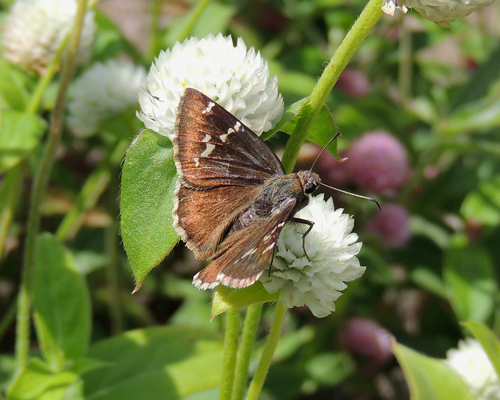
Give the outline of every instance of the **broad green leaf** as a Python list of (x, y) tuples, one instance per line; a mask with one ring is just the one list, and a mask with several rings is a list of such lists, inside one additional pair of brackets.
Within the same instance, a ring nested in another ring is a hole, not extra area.
[(78, 375), (71, 372), (66, 372), (55, 373), (44, 361), (34, 358), (29, 361), (26, 367), (22, 370), (16, 378), (11, 387), (8, 394), (7, 400), (57, 400), (62, 399), (67, 388), (78, 379)]
[(28, 155), (38, 143), (41, 136), (46, 126), (45, 122), (37, 116), (16, 111), (9, 111), (2, 113), (0, 120), (0, 173), (1, 173), (11, 168), (21, 161), (24, 157)]
[[(327, 106), (323, 105), (309, 132), (306, 139), (321, 146), (325, 146), (328, 142), (338, 131), (331, 113)], [(283, 131), (291, 135), (296, 126), (298, 121), (296, 118), (307, 99), (302, 99), (286, 108), (281, 119), (273, 129), (263, 134), (261, 139), (266, 140), (274, 135), (278, 131)], [(335, 141), (329, 145), (328, 150), (337, 158), (337, 141)]]
[(481, 344), (483, 348), (487, 354), (491, 362), (495, 369), (497, 375), (500, 379), (500, 343), (498, 339), (492, 331), (488, 327), (483, 324), (476, 322), (468, 321), (470, 322), (464, 322), (461, 324), (471, 331), (474, 336)]
[(90, 340), (91, 322), (90, 297), (85, 279), (77, 270), (75, 261), (70, 251), (54, 237), (48, 234), (43, 234), (37, 239), (36, 250), (36, 265), (34, 281), (34, 295), (33, 302), (37, 335), (40, 342), (43, 354), (54, 370), (61, 370), (64, 362), (68, 360), (77, 361), (86, 354)]
[(266, 302), (277, 301), (279, 298), (279, 292), (272, 294), (268, 293), (261, 282), (257, 281), (256, 283), (246, 288), (240, 289), (232, 289), (219, 284), (214, 294), (212, 305), (212, 319), (218, 315), (231, 309), (243, 307), (252, 304)]
[(493, 268), (490, 260), (487, 254), (482, 248), (470, 246), (466, 248), (451, 248), (446, 252), (444, 261), (443, 276), (448, 295), (448, 298), (459, 321), (476, 321), (483, 322), (490, 316), (495, 304), (495, 298), (498, 288), (493, 272)]
[(83, 379), (85, 383), (85, 400), (135, 400), (139, 399), (156, 400), (178, 399), (219, 387), (223, 353), (223, 339), (212, 331), (193, 328), (169, 327), (155, 327), (153, 328), (133, 330), (98, 343), (91, 347), (89, 354), (92, 358), (109, 364), (109, 368), (104, 368), (84, 374)]
[(402, 368), (410, 390), (410, 400), (474, 400), (467, 386), (453, 370), (441, 361), (418, 353), (398, 343), (393, 343), (392, 348), (395, 355)]
[(25, 109), (29, 96), (29, 95), (25, 88), (25, 76), (19, 71), (13, 68), (10, 63), (3, 59), (0, 59), (0, 95), (14, 110), (21, 111)]
[(121, 229), (123, 241), (136, 282), (137, 290), (149, 271), (161, 262), (176, 244), (179, 239), (177, 234), (173, 227), (172, 213), (174, 192), (177, 179), (176, 169), (173, 158), (173, 148), (171, 142), (165, 138), (160, 138), (152, 132), (145, 129), (136, 139), (127, 152), (122, 175), (121, 214)]
[(500, 225), (500, 175), (490, 180), (481, 183), (478, 189), (468, 194), (463, 201), (461, 208), (461, 214), (465, 217), (473, 221), (477, 221), (486, 226), (490, 226), (494, 227)]

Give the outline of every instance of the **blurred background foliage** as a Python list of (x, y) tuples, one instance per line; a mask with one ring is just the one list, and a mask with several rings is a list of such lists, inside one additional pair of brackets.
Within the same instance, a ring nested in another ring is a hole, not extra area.
[[(478, 320), (499, 334), (498, 277), (500, 262), (500, 6), (498, 2), (444, 28), (425, 20), (413, 11), (391, 17), (384, 15), (342, 75), (326, 102), (343, 137), (337, 143), (341, 155), (350, 158), (342, 163), (331, 157), (317, 164), (325, 182), (362, 194), (376, 196), (382, 205), (383, 221), (374, 221), (378, 212), (371, 203), (334, 194), (335, 203), (355, 218), (355, 229), (364, 243), (359, 259), (367, 268), (364, 277), (352, 283), (337, 302), (337, 311), (325, 319), (315, 319), (307, 309), (294, 309), (290, 312), (265, 387), (266, 399), (408, 399), (404, 377), (385, 340), (387, 330), (399, 342), (428, 355), (440, 358), (467, 332), (458, 322)], [(63, 238), (77, 270), (84, 276), (91, 302), (91, 344), (103, 339), (124, 340), (118, 333), (137, 328), (161, 325), (207, 329), (206, 337), (219, 337), (223, 331), (223, 318), (210, 322), (210, 292), (200, 292), (191, 287), (191, 276), (203, 266), (181, 244), (148, 276), (139, 292), (131, 296), (134, 284), (126, 255), (120, 244), (117, 227), (121, 156), (134, 136), (119, 129), (120, 123), (107, 122), (101, 133), (86, 140), (64, 133), (43, 207), (42, 231), (56, 232), (64, 218), (76, 205), (84, 184), (113, 147), (117, 136), (126, 143), (105, 167), (107, 178), (76, 230)], [(102, 0), (96, 7), (97, 32), (92, 52), (92, 62), (125, 56), (148, 68), (155, 55), (187, 35), (230, 34), (259, 50), (279, 79), (279, 87), (287, 106), (309, 95), (323, 69), (366, 3), (357, 0), (211, 1), (198, 18), (193, 18), (196, 2), (176, 1)], [(2, 191), (0, 203), (5, 204), (10, 196), (17, 198), (13, 219), (5, 237), (0, 267), (0, 353), (0, 387), (5, 390), (12, 374), (15, 343), (14, 311), (21, 265), (31, 179), (41, 153), (43, 125), (38, 119), (25, 137), (8, 136), (5, 124), (0, 139), (2, 149), (17, 140), (24, 150), (13, 158), (0, 154), (3, 188), (11, 177), (8, 172), (20, 166), (19, 194)], [(37, 80), (36, 74), (12, 67), (0, 59), (1, 110), (21, 109)], [(373, 145), (355, 151), (355, 142), (369, 132), (382, 132), (391, 138), (376, 160), (348, 167), (357, 151), (369, 153)], [(362, 178), (374, 171), (397, 181), (405, 162), (409, 171), (399, 183), (382, 188), (372, 187)], [(43, 95), (41, 117), (46, 121), (54, 104), (58, 77)], [(307, 144), (299, 157), (299, 166), (309, 168), (318, 150)], [(271, 307), (265, 309), (259, 338), (263, 339), (269, 327)], [(278, 153), (286, 141), (286, 134), (277, 134), (269, 143)], [(403, 164), (391, 164), (391, 156), (402, 149)], [(2, 1), (0, 19), (4, 20), (11, 2)], [(18, 91), (4, 83), (16, 81)], [(92, 347), (91, 354), (109, 351)], [(139, 368), (141, 360), (128, 359)], [(151, 20), (158, 22), (151, 33)], [(137, 119), (135, 133), (141, 128)]]

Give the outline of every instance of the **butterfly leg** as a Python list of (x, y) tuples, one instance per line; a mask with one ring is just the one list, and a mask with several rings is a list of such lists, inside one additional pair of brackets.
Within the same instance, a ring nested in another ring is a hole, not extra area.
[(309, 227), (303, 235), (303, 247), (304, 253), (309, 262), (310, 261), (311, 261), (306, 251), (305, 246), (305, 237), (309, 234), (312, 229), (314, 225), (314, 222), (307, 220), (293, 217), (292, 219), (291, 217), (291, 222), (300, 223), (308, 225)]

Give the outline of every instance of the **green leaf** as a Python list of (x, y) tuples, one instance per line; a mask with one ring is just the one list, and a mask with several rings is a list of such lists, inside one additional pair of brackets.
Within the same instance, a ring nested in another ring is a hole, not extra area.
[(89, 357), (109, 364), (109, 368), (104, 368), (84, 374), (85, 390), (85, 398), (89, 400), (134, 400), (138, 399), (157, 400), (179, 399), (217, 387), (220, 383), (223, 352), (223, 339), (212, 331), (192, 328), (170, 327), (155, 327), (146, 329), (133, 330), (95, 344), (90, 350)]
[(495, 302), (495, 296), (498, 291), (498, 287), (493, 272), (492, 264), (486, 252), (481, 247), (469, 247), (465, 248), (452, 248), (446, 251), (443, 270), (443, 276), (448, 295), (449, 300), (453, 308), (458, 320), (462, 321), (466, 320), (484, 322), (490, 315), (494, 308)]
[(0, 120), (0, 173), (4, 172), (19, 163), (23, 158), (29, 154), (38, 143), (41, 136), (46, 126), (45, 121), (35, 115), (14, 111), (7, 111), (2, 114)]
[(392, 347), (393, 351), (401, 366), (410, 389), (410, 396), (412, 400), (474, 400), (466, 385), (454, 371), (440, 360), (434, 359), (418, 353), (398, 343), (393, 343)]
[[(307, 139), (312, 142), (324, 147), (328, 142), (339, 131), (335, 124), (332, 114), (326, 105), (323, 105), (308, 134)], [(275, 127), (262, 135), (262, 139), (266, 140), (274, 135), (278, 131), (283, 131), (289, 134), (292, 134), (298, 122), (297, 116), (299, 113), (307, 98), (295, 103), (286, 108), (281, 119)], [(328, 151), (338, 158), (337, 151), (337, 141), (333, 141), (328, 147)]]
[(9, 390), (7, 400), (56, 400), (63, 399), (66, 389), (74, 382), (78, 379), (78, 375), (71, 372), (67, 372), (54, 373), (50, 366), (41, 360), (35, 358), (30, 360), (28, 364), (19, 374)]
[(481, 183), (478, 189), (469, 193), (465, 198), (462, 204), (460, 212), (465, 217), (473, 221), (477, 221), (486, 226), (490, 226), (494, 227), (500, 225), (500, 175), (490, 180)]
[(485, 325), (478, 322), (469, 321), (462, 323), (474, 336), (481, 344), (491, 362), (495, 369), (497, 375), (500, 379), (500, 343), (498, 339), (493, 332), (489, 329)]
[(285, 108), (282, 116), (279, 122), (275, 126), (274, 128), (262, 134), (261, 137), (264, 140), (271, 138), (275, 133), (281, 130), (295, 118), (299, 114), (300, 110), (307, 98), (304, 98), (296, 102)]
[(240, 289), (232, 289), (219, 284), (214, 294), (212, 305), (212, 319), (218, 315), (231, 309), (243, 307), (252, 304), (266, 302), (277, 301), (279, 298), (279, 292), (272, 294), (268, 293), (261, 282), (257, 281), (256, 283), (246, 288)]
[(174, 193), (177, 179), (176, 169), (173, 158), (173, 148), (171, 142), (165, 138), (160, 138), (152, 132), (145, 129), (136, 139), (127, 152), (122, 175), (121, 216), (121, 228), (123, 241), (136, 282), (137, 290), (149, 271), (161, 262), (176, 244), (179, 239), (173, 225), (172, 213)]
[(21, 72), (13, 68), (10, 63), (3, 59), (0, 59), (0, 96), (15, 110), (21, 111), (25, 109), (29, 98), (29, 95), (25, 88), (26, 77)]
[(76, 263), (70, 251), (54, 237), (48, 234), (43, 234), (37, 239), (36, 250), (36, 265), (34, 281), (34, 295), (33, 302), (37, 334), (39, 339), (44, 356), (55, 371), (61, 370), (66, 360), (77, 361), (86, 354), (90, 340), (91, 322), (90, 299), (86, 282), (82, 275), (77, 271)]

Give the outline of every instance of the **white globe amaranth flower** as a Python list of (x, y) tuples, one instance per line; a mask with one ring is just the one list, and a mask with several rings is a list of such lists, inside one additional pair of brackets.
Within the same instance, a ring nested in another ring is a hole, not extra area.
[(305, 240), (306, 255), (303, 248), (303, 234), (307, 227), (302, 224), (287, 224), (282, 231), (277, 242), (277, 248), (271, 268), (270, 273), (265, 272), (260, 279), (269, 293), (280, 292), (280, 299), (287, 308), (306, 305), (316, 317), (325, 317), (335, 310), (335, 302), (347, 286), (345, 282), (350, 282), (360, 277), (366, 269), (361, 266), (357, 257), (362, 245), (358, 240), (357, 234), (351, 232), (355, 223), (350, 216), (343, 213), (343, 209), (335, 209), (331, 198), (325, 202), (324, 195), (319, 195), (311, 198), (308, 206), (298, 212), (295, 217), (313, 221), (314, 225)]
[(119, 114), (138, 103), (138, 89), (146, 83), (146, 72), (143, 67), (134, 65), (131, 61), (111, 59), (103, 63), (96, 63), (87, 70), (75, 81), (70, 93), (70, 100), (68, 104), (69, 115), (68, 120), (69, 127), (77, 137), (86, 137), (90, 136), (98, 131), (102, 122)]
[(443, 361), (460, 375), (462, 379), (468, 386), (475, 400), (500, 400), (500, 384), (499, 379), (490, 360), (479, 341), (472, 338), (468, 338), (459, 342), (458, 349), (452, 349), (447, 352), (447, 359)]
[(423, 17), (442, 26), (448, 26), (446, 22), (453, 22), (458, 18), (467, 16), (477, 9), (491, 4), (495, 1), (493, 0), (384, 0), (383, 11), (388, 14), (393, 15), (394, 8), (400, 9), (405, 13), (407, 8), (412, 8), (419, 12)]
[[(77, 10), (77, 0), (17, 0), (13, 5), (2, 28), (3, 40), (3, 54), (6, 59), (12, 62), (21, 64), (23, 68), (37, 71), (38, 73), (43, 74), (72, 28)], [(77, 56), (77, 63), (86, 62), (90, 57), (96, 27), (93, 12), (87, 12), (84, 18), (84, 23), (81, 34), (79, 52)]]
[(216, 37), (211, 34), (201, 39), (194, 37), (187, 39), (182, 43), (177, 42), (171, 50), (162, 51), (153, 64), (148, 75), (147, 87), (140, 90), (139, 99), (142, 111), (137, 114), (139, 119), (143, 121), (146, 127), (172, 139), (175, 135), (175, 121), (179, 100), (185, 88), (190, 87), (200, 91), (222, 106), (251, 129), (258, 135), (272, 128), (280, 119), (283, 112), (283, 100), (278, 91), (278, 77), (271, 78), (267, 63), (252, 47), (249, 51), (242, 39), (238, 38), (237, 45), (234, 46), (231, 36), (224, 37), (221, 33)]

